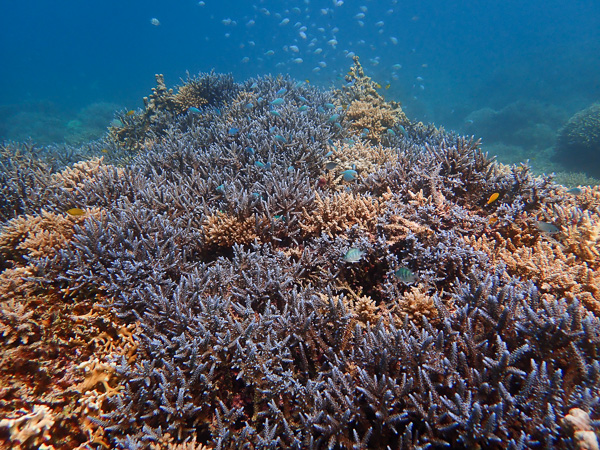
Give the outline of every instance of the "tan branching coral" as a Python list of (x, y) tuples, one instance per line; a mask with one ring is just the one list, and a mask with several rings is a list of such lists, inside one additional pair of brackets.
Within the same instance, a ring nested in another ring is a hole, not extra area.
[(10, 442), (14, 445), (13, 449), (30, 448), (42, 448), (43, 443), (49, 441), (50, 437), (49, 431), (55, 423), (55, 419), (51, 409), (45, 405), (34, 404), (32, 412), (22, 411), (20, 416), (13, 418), (8, 418), (0, 420), (0, 428), (8, 428), (10, 436)]
[(44, 211), (37, 215), (29, 215), (21, 216), (11, 220), (0, 232), (0, 255), (4, 255), (7, 260), (20, 260), (22, 256), (39, 257), (50, 257), (55, 255), (57, 251), (63, 248), (72, 236), (75, 224), (81, 224), (87, 217), (92, 216), (97, 218), (101, 216), (102, 210), (98, 208), (88, 209), (81, 217), (68, 214), (60, 214)]
[(203, 97), (202, 90), (201, 81), (197, 80), (191, 80), (179, 87), (177, 92), (174, 96), (174, 101), (177, 106), (176, 114), (185, 112), (188, 108), (193, 107), (197, 108), (208, 103), (207, 99)]
[(9, 300), (0, 304), (0, 336), (4, 341), (7, 346), (19, 341), (26, 345), (39, 327), (32, 318), (34, 311), (28, 311), (24, 303), (10, 298)]
[(493, 262), (504, 262), (509, 273), (534, 282), (544, 296), (564, 297), (570, 300), (578, 300), (589, 310), (600, 317), (600, 273), (581, 260), (558, 242), (549, 240), (539, 240), (531, 245), (516, 246), (509, 240), (496, 235), (494, 239), (484, 236), (477, 239), (470, 237), (465, 238), (474, 248), (484, 251), (491, 256)]
[(162, 74), (155, 74), (157, 86), (152, 89), (152, 94), (143, 98), (145, 109), (140, 113), (131, 113), (123, 114), (120, 118), (120, 124), (109, 128), (109, 137), (115, 142), (129, 149), (136, 150), (149, 147), (153, 144), (149, 136), (150, 131), (156, 123), (158, 123), (163, 115), (168, 114), (176, 115), (184, 113), (191, 107), (197, 108), (209, 102), (202, 95), (204, 87), (201, 80), (191, 79), (179, 87), (175, 94), (172, 88), (167, 88)]
[(361, 195), (348, 192), (339, 192), (330, 197), (323, 198), (317, 193), (315, 193), (315, 209), (310, 211), (303, 210), (300, 225), (305, 235), (319, 235), (324, 232), (331, 236), (342, 233), (347, 229), (355, 225), (367, 231), (373, 231), (380, 213), (380, 203), (377, 199)]
[(60, 172), (52, 175), (53, 180), (63, 188), (68, 191), (73, 191), (85, 180), (100, 173), (104, 158), (103, 156), (98, 158), (94, 158), (76, 163), (71, 167), (66, 168)]
[(254, 241), (258, 236), (256, 232), (256, 220), (254, 217), (242, 218), (224, 213), (217, 212), (206, 219), (203, 225), (204, 241), (205, 245), (209, 248), (219, 247), (222, 248), (227, 248), (231, 247), (235, 244), (248, 244)]
[(574, 448), (581, 450), (597, 450), (600, 448), (597, 437), (592, 426), (589, 414), (585, 411), (579, 408), (572, 408), (569, 412), (561, 421), (561, 425), (564, 432), (573, 439), (575, 446)]
[(395, 163), (398, 159), (398, 154), (390, 148), (385, 148), (380, 145), (370, 145), (367, 143), (359, 141), (352, 144), (337, 142), (332, 147), (329, 161), (336, 164), (335, 168), (328, 173), (330, 180), (329, 186), (336, 188), (343, 189), (346, 184), (342, 180), (342, 172), (352, 168), (357, 171), (360, 177), (365, 177), (379, 169), (387, 163)]
[(391, 215), (383, 226), (387, 240), (390, 245), (393, 245), (406, 239), (407, 235), (412, 233), (423, 238), (431, 237), (435, 234), (433, 230), (426, 225), (417, 223), (397, 215)]
[(408, 317), (416, 323), (422, 323), (422, 317), (426, 317), (430, 321), (435, 320), (439, 315), (434, 303), (433, 297), (427, 293), (427, 290), (424, 285), (421, 284), (411, 287), (409, 291), (405, 292), (396, 302), (394, 310), (394, 314), (397, 318), (399, 323), (402, 323), (406, 314)]
[(376, 90), (378, 85), (365, 75), (357, 56), (355, 57), (353, 66), (345, 78), (349, 85), (343, 87), (336, 95), (342, 106), (347, 106), (346, 119), (350, 121), (352, 130), (357, 134), (361, 134), (367, 129), (365, 137), (373, 143), (378, 143), (387, 131), (397, 125), (408, 124), (408, 120), (398, 103), (394, 102), (387, 103), (381, 95)]
[(577, 224), (569, 225), (565, 233), (564, 243), (571, 252), (595, 267), (600, 267), (600, 216), (597, 214), (593, 214), (586, 210), (581, 220)]

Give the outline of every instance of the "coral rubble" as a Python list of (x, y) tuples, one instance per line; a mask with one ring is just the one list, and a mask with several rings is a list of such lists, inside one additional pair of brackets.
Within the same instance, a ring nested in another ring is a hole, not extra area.
[(160, 78), (143, 111), (122, 116), (122, 126), (109, 130), (104, 146), (122, 157), (101, 159), (91, 150), (82, 161), (59, 167), (10, 143), (0, 155), (0, 176), (7, 183), (0, 191), (0, 337), (2, 345), (0, 373), (0, 442), (27, 448), (296, 448), (596, 448), (600, 407), (600, 194), (597, 188), (583, 188), (575, 195), (546, 177), (533, 177), (527, 165), (505, 167), (484, 154), (478, 141), (409, 120), (397, 104), (386, 102), (356, 61), (342, 90), (326, 92), (286, 77), (261, 77), (237, 85), (230, 77), (211, 73), (191, 77), (174, 93)]

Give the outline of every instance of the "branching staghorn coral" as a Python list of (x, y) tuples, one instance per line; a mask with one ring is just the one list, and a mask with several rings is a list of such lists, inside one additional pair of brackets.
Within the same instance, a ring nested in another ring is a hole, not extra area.
[[(326, 92), (286, 77), (260, 77), (236, 85), (228, 76), (202, 75), (179, 90), (189, 106), (200, 90), (209, 103), (196, 105), (197, 111), (157, 113), (150, 129), (130, 138), (140, 152), (116, 167), (92, 160), (38, 181), (33, 163), (22, 179), (35, 179), (25, 206), (5, 221), (3, 253), (11, 257), (0, 269), (6, 293), (16, 281), (22, 288), (0, 304), (4, 361), (21, 361), (23, 365), (0, 372), (2, 386), (8, 386), (13, 400), (2, 407), (31, 411), (33, 404), (50, 404), (56, 419), (48, 444), (68, 449), (81, 445), (126, 448), (427, 448), (491, 448), (568, 447), (576, 437), (560, 423), (576, 407), (591, 417), (585, 431), (593, 433), (600, 410), (598, 275), (592, 249), (597, 218), (596, 190), (585, 188), (580, 195), (569, 194), (546, 177), (533, 178), (527, 166), (502, 166), (485, 156), (479, 142), (430, 126), (410, 122), (395, 105), (386, 103), (356, 66), (352, 83), (339, 92)], [(380, 130), (377, 147), (357, 136), (362, 116), (353, 118), (346, 107), (364, 101), (395, 116), (393, 132)], [(78, 216), (56, 236), (36, 232), (48, 213), (55, 222), (71, 206), (100, 213)], [(162, 82), (151, 101), (166, 110), (176, 95)], [(341, 171), (356, 167), (357, 176), (341, 180)], [(560, 232), (545, 232), (541, 223), (554, 223)], [(124, 116), (123, 121), (141, 119), (145, 113)], [(8, 202), (12, 205), (22, 200), (18, 191)]]
[(319, 193), (315, 193), (315, 204), (314, 209), (310, 211), (304, 210), (300, 225), (305, 235), (319, 235), (324, 232), (331, 236), (342, 233), (348, 228), (356, 225), (362, 229), (373, 231), (380, 211), (380, 206), (378, 200), (362, 195), (345, 192), (341, 192), (329, 197), (322, 198)]

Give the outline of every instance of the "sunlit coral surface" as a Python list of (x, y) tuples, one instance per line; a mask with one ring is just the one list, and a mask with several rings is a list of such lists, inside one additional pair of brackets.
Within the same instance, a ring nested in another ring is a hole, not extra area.
[(398, 104), (387, 104), (356, 61), (341, 90), (325, 92), (285, 77), (263, 77), (236, 84), (228, 75), (201, 74), (170, 91), (161, 77), (144, 110), (120, 114), (104, 140), (81, 147), (36, 148), (26, 144), (4, 143), (0, 157), (0, 336), (2, 343), (0, 374), (0, 437), (4, 445), (16, 448), (356, 448), (597, 448), (600, 383), (600, 188), (568, 189), (545, 177), (532, 177), (527, 166), (502, 166), (483, 153), (477, 141), (407, 119)]

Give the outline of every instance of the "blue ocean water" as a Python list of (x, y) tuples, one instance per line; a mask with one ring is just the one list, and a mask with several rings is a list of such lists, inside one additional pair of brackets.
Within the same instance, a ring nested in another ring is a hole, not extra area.
[(340, 84), (356, 53), (368, 74), (381, 84), (385, 98), (401, 102), (409, 117), (481, 137), (509, 159), (534, 158), (553, 146), (557, 131), (573, 113), (600, 99), (600, 2), (589, 0), (566, 2), (562, 1), (352, 0), (174, 1), (40, 1), (32, 2), (4, 2), (0, 19), (0, 56), (3, 68), (0, 72), (0, 139), (31, 139), (43, 143), (93, 137), (109, 122), (115, 108), (137, 108), (155, 84), (154, 74), (163, 73), (170, 87), (190, 73), (213, 70), (233, 74), (238, 81), (260, 74), (283, 73), (327, 87)]

